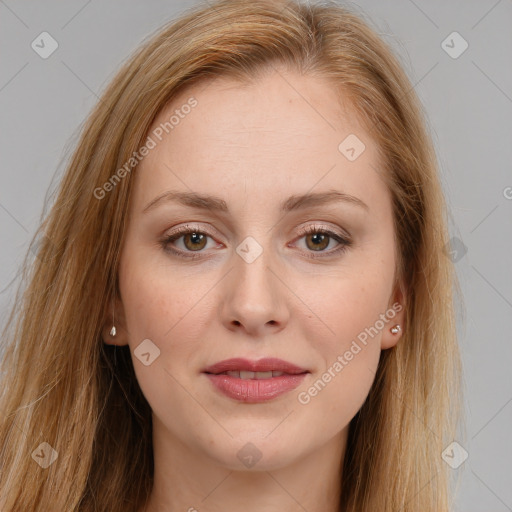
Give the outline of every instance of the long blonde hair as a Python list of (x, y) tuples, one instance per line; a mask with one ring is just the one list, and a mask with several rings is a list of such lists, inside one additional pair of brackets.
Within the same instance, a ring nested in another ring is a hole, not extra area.
[[(119, 71), (88, 118), (51, 207), (34, 238), (38, 240), (37, 258), (31, 260), (29, 251), (23, 265), (23, 280), (2, 337), (4, 345), (0, 405), (0, 500), (2, 512), (44, 510), (125, 512), (138, 510), (147, 500), (154, 479), (150, 408), (137, 383), (128, 348), (103, 344), (101, 333), (111, 300), (119, 295), (117, 271), (133, 180), (129, 174), (100, 200), (94, 194), (143, 144), (155, 117), (176, 94), (192, 83), (222, 75), (249, 82), (256, 73), (278, 62), (327, 79), (353, 104), (378, 146), (385, 163), (384, 176), (392, 195), (398, 260), (396, 274), (408, 286), (404, 335), (394, 348), (383, 351), (374, 384), (365, 403), (351, 423), (343, 471), (341, 510), (348, 512), (438, 512), (450, 509), (451, 497), (448, 468), (440, 454), (455, 437), (460, 409), (460, 358), (458, 350), (453, 294), (460, 291), (454, 268), (445, 248), (448, 241), (448, 212), (438, 174), (436, 157), (420, 103), (410, 81), (389, 48), (360, 16), (332, 2), (312, 4), (267, 0), (223, 0), (190, 10), (151, 37)], [(44, 469), (35, 463), (35, 450), (50, 452), (47, 442), (58, 454), (56, 462)]]

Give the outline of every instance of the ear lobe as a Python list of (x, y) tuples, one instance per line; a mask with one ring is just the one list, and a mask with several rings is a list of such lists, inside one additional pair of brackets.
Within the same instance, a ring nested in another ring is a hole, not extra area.
[(104, 343), (108, 345), (112, 345), (123, 346), (128, 344), (127, 340), (126, 342), (126, 337), (120, 337), (118, 332), (117, 334), (116, 332), (116, 336), (112, 336), (109, 332), (108, 333), (109, 329), (108, 326), (102, 333), (102, 338)]
[[(394, 347), (398, 342), (402, 334), (402, 324), (395, 318), (391, 325), (387, 326), (385, 331), (382, 336), (381, 341), (381, 350), (385, 350)], [(391, 333), (391, 329), (397, 325), (401, 328), (396, 334), (392, 332)]]
[(405, 326), (406, 294), (405, 286), (400, 282), (399, 284), (395, 289), (392, 302), (388, 307), (388, 313), (390, 310), (396, 312), (393, 318), (388, 315), (390, 318), (384, 329), (381, 339), (381, 350), (392, 348), (397, 344), (403, 333)]
[(102, 330), (102, 338), (105, 344), (122, 346), (128, 344), (128, 339), (125, 324), (124, 312), (122, 304), (120, 301), (116, 301), (115, 310), (106, 311), (104, 324)]

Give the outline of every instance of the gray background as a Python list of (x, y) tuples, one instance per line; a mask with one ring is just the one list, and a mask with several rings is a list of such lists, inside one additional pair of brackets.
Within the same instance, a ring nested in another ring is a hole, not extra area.
[[(456, 510), (467, 512), (512, 512), (512, 393), (511, 364), (512, 274), (510, 270), (512, 239), (512, 0), (451, 1), (401, 0), (361, 0), (352, 5), (367, 16), (400, 57), (426, 109), (441, 168), (443, 185), (452, 215), (450, 229), (456, 248), (468, 247), (458, 253), (456, 266), (465, 298), (465, 318), (459, 317), (458, 325), (464, 363), (466, 394), (467, 438), (463, 445), (470, 457), (453, 474), (462, 476)], [(12, 302), (20, 263), (38, 223), (48, 188), (56, 184), (81, 126), (101, 92), (120, 65), (145, 38), (182, 9), (199, 2), (153, 0), (144, 2), (108, 0), (28, 1), (0, 0), (0, 44), (3, 51), (0, 70), (1, 146), (0, 189), (0, 323), (4, 323), (8, 307)], [(42, 59), (30, 45), (43, 30), (49, 32), (60, 46), (48, 59)], [(446, 53), (440, 43), (455, 30), (470, 44), (467, 50), (455, 60)]]

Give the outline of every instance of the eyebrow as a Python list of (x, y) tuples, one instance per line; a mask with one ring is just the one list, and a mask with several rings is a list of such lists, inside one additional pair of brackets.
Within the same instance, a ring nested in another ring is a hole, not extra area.
[[(330, 191), (315, 193), (309, 193), (291, 196), (281, 204), (280, 211), (284, 213), (306, 208), (324, 205), (335, 202), (343, 202), (358, 206), (369, 212), (369, 206), (360, 199), (356, 197), (339, 191), (332, 190)], [(208, 195), (203, 195), (193, 192), (186, 192), (168, 191), (151, 200), (141, 212), (145, 213), (155, 208), (159, 203), (172, 201), (177, 202), (185, 206), (201, 209), (215, 211), (225, 213), (229, 213), (229, 209), (226, 203), (223, 199), (216, 196)]]

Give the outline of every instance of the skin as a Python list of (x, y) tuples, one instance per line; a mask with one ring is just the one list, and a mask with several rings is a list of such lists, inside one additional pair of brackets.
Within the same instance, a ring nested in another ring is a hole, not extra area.
[[(405, 304), (403, 283), (395, 282), (395, 254), (391, 197), (378, 172), (382, 166), (375, 146), (346, 101), (342, 105), (333, 86), (319, 77), (303, 76), (291, 70), (275, 68), (245, 86), (226, 78), (196, 84), (182, 93), (155, 119), (155, 128), (194, 95), (199, 104), (142, 160), (132, 178), (136, 180), (119, 268), (121, 297), (115, 307), (116, 338), (110, 337), (111, 315), (105, 323), (104, 342), (121, 345), (129, 344), (138, 382), (152, 409), (155, 464), (155, 482), (147, 511), (236, 511), (243, 502), (245, 511), (337, 511), (349, 422), (362, 406), (373, 382), (381, 351), (395, 346), (401, 335), (389, 332), (392, 325), (403, 324), (403, 308), (363, 347), (307, 405), (297, 400), (347, 350), (360, 333), (371, 326), (396, 303)], [(242, 403), (220, 394), (201, 371), (207, 366), (230, 357), (279, 357), (311, 371), (298, 388), (264, 404)], [(168, 190), (216, 195), (225, 200), (230, 213), (220, 213), (164, 201), (145, 213), (141, 212), (151, 200)], [(338, 201), (281, 214), (279, 204), (293, 194), (339, 190), (363, 200), (369, 209)], [(170, 244), (174, 249), (201, 256), (193, 261), (166, 252), (159, 240), (188, 223), (208, 236), (206, 244), (183, 236)], [(353, 243), (343, 253), (332, 252), (340, 246), (333, 237), (322, 243), (300, 231), (307, 226), (333, 230), (343, 236), (348, 233)], [(367, 147), (355, 161), (349, 161), (337, 147), (350, 134), (355, 134)], [(247, 236), (254, 237), (264, 252), (250, 264), (235, 251)], [(145, 338), (159, 348), (161, 354), (146, 367), (133, 352)], [(249, 442), (255, 446), (262, 457), (253, 467), (245, 467), (236, 455)]]

